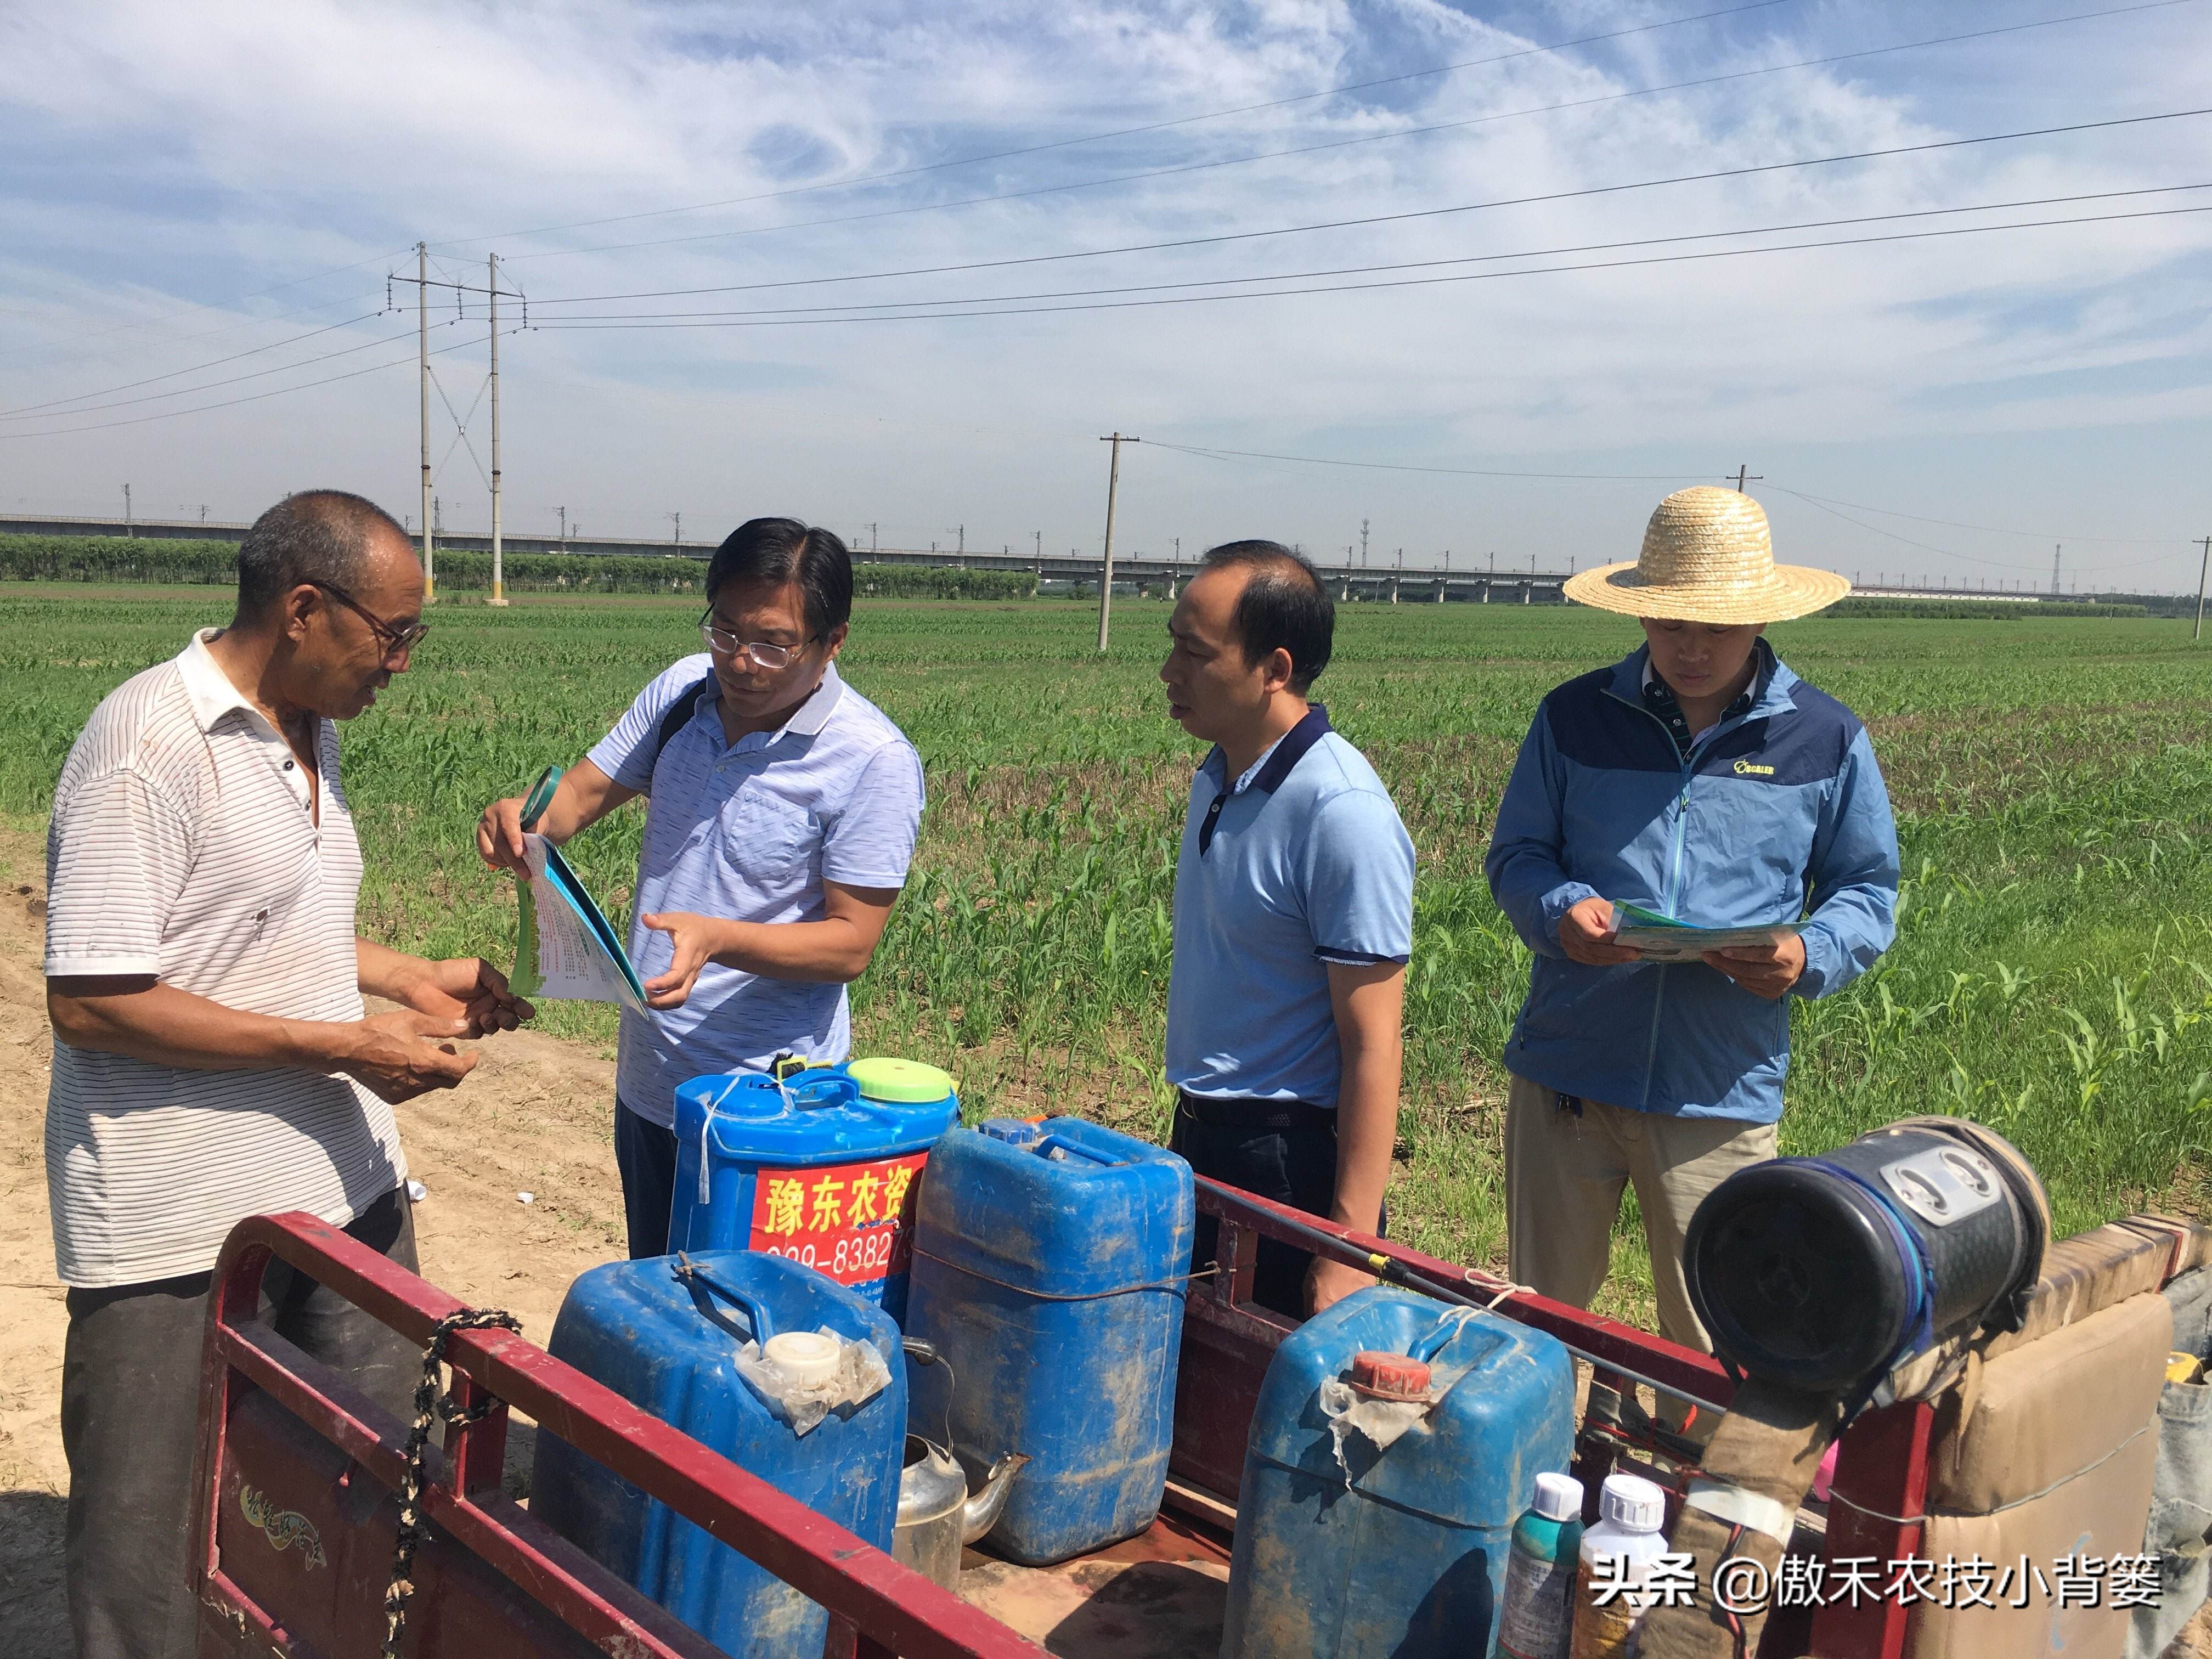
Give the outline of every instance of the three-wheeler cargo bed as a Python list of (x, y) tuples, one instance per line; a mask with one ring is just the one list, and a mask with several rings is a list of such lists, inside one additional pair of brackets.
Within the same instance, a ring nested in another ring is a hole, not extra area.
[[(718, 1650), (532, 1516), (502, 1486), (509, 1406), (774, 1572), (831, 1612), (825, 1659), (1035, 1659), (1040, 1644), (1070, 1659), (1212, 1659), (1218, 1642), (1243, 1450), (1261, 1376), (1290, 1323), (1249, 1304), (1255, 1246), (1263, 1234), (1310, 1245), (1317, 1226), (1351, 1265), (1382, 1253), (1412, 1277), (1554, 1334), (1630, 1394), (1641, 1380), (1724, 1407), (1733, 1390), (1715, 1361), (1627, 1326), (1514, 1289), (1492, 1277), (1285, 1210), (1203, 1179), (1197, 1206), (1219, 1224), (1215, 1271), (1190, 1281), (1181, 1358), (1168, 1509), (1146, 1534), (1070, 1564), (1027, 1570), (969, 1551), (958, 1595), (940, 1588), (515, 1334), (495, 1328), (456, 1330), (445, 1347), (458, 1403), (492, 1408), (429, 1450), (404, 1654), (433, 1659), (603, 1654), (625, 1659), (704, 1659)], [(261, 1277), (272, 1257), (288, 1261), (419, 1345), (462, 1304), (325, 1224), (296, 1213), (247, 1219), (233, 1232), (218, 1267), (204, 1348), (193, 1546), (203, 1659), (272, 1654), (368, 1659), (383, 1643), (406, 1430), (257, 1318)], [(1844, 1439), (1835, 1483), (1859, 1507), (1838, 1510), (1829, 1550), (1891, 1559), (1911, 1554), (1919, 1528), (1866, 1518), (1918, 1514), (1925, 1480), (1929, 1412), (1911, 1406), (1865, 1415)], [(1824, 1606), (1812, 1628), (1771, 1618), (1762, 1652), (1889, 1659), (1903, 1649), (1904, 1608)], [(1577, 1471), (1591, 1482), (1640, 1445), (1638, 1428), (1590, 1422), (1578, 1439)]]

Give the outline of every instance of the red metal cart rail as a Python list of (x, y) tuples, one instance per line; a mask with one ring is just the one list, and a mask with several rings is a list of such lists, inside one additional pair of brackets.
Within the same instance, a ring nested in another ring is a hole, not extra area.
[[(1173, 1471), (1178, 1479), (1233, 1506), (1259, 1387), (1273, 1350), (1294, 1327), (1282, 1317), (1249, 1304), (1257, 1237), (1264, 1236), (1311, 1249), (1316, 1231), (1339, 1240), (1336, 1260), (1364, 1270), (1369, 1254), (1386, 1255), (1417, 1277), (1462, 1294), (1482, 1296), (1498, 1313), (1545, 1331), (1594, 1361), (1601, 1377), (1643, 1376), (1723, 1407), (1734, 1397), (1734, 1383), (1716, 1359), (1640, 1329), (1513, 1286), (1507, 1280), (1293, 1210), (1205, 1177), (1198, 1177), (1197, 1207), (1217, 1219), (1216, 1273), (1191, 1282), (1178, 1382)], [(1919, 1544), (1933, 1411), (1925, 1402), (1864, 1413), (1841, 1438), (1833, 1488), (1838, 1496), (1826, 1544), (1828, 1558), (1872, 1557), (1884, 1563), (1913, 1556)], [(1807, 1649), (1802, 1626), (1780, 1614), (1769, 1620), (1762, 1651), (1810, 1652), (1817, 1659), (1897, 1659), (1903, 1653), (1911, 1608), (1895, 1598), (1824, 1603), (1812, 1621)], [(1585, 1438), (1576, 1468), (1593, 1498), (1613, 1456)]]
[[(218, 1267), (204, 1352), (195, 1540), (203, 1658), (272, 1652), (350, 1659), (378, 1650), (397, 1516), (403, 1428), (258, 1319), (261, 1276), (272, 1256), (288, 1261), (418, 1344), (461, 1304), (328, 1225), (296, 1214), (248, 1219), (232, 1234)], [(459, 1402), (505, 1401), (830, 1609), (830, 1658), (1035, 1659), (1040, 1650), (1023, 1637), (531, 1344), (500, 1329), (456, 1332), (447, 1346)], [(1257, 1238), (1267, 1235), (1310, 1247), (1316, 1226), (1336, 1242), (1327, 1252), (1357, 1267), (1380, 1252), (1425, 1282), (1493, 1303), (1499, 1313), (1548, 1332), (1620, 1376), (1641, 1376), (1721, 1406), (1734, 1390), (1711, 1358), (1436, 1258), (1200, 1180), (1197, 1204), (1218, 1222), (1217, 1273), (1192, 1281), (1178, 1381), (1173, 1474), (1182, 1502), (1219, 1522), (1233, 1510), (1253, 1410), (1268, 1360), (1292, 1325), (1249, 1302)], [(532, 1517), (501, 1491), (507, 1414), (498, 1406), (478, 1423), (449, 1429), (446, 1453), (429, 1453), (423, 1508), (431, 1532), (416, 1558), (406, 1651), (422, 1659), (482, 1659), (504, 1654), (708, 1659), (719, 1651)], [(1917, 1515), (1924, 1484), (1929, 1420), (1925, 1407), (1868, 1414), (1844, 1438), (1835, 1486), (1854, 1508), (1839, 1507), (1829, 1553), (1894, 1559), (1911, 1554), (1919, 1528), (1878, 1518)], [(1823, 1659), (1890, 1659), (1903, 1650), (1905, 1608), (1872, 1601), (1859, 1607), (1823, 1607), (1810, 1646)], [(1614, 1453), (1585, 1436), (1581, 1471), (1595, 1483)]]
[[(296, 1213), (247, 1219), (232, 1233), (218, 1265), (204, 1354), (193, 1559), (199, 1585), (200, 1655), (373, 1656), (381, 1640), (402, 1460), (400, 1426), (257, 1318), (261, 1280), (271, 1256), (285, 1261), (418, 1344), (462, 1304), (313, 1217)], [(496, 1329), (458, 1331), (446, 1349), (463, 1405), (495, 1395), (832, 1611), (830, 1652), (867, 1659), (1036, 1659), (1042, 1650), (864, 1541), (520, 1338)], [(500, 1491), (507, 1419), (504, 1407), (452, 1433), (446, 1455), (432, 1455), (422, 1506), (432, 1532), (416, 1558), (407, 1651), (425, 1659), (603, 1653), (623, 1659), (705, 1659), (717, 1650), (535, 1520)]]

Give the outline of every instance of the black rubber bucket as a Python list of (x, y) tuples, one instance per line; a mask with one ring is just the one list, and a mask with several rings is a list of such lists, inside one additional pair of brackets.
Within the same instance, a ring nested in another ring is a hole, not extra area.
[(2048, 1205), (2034, 1172), (2003, 1138), (1962, 1119), (1919, 1118), (1890, 1127), (1816, 1158), (1778, 1158), (1732, 1175), (1702, 1201), (1686, 1233), (1685, 1268), (1691, 1300), (1720, 1353), (1747, 1374), (1810, 1391), (1846, 1393), (1951, 1334), (1987, 1325), (2015, 1328), (2039, 1272), (2049, 1231)]

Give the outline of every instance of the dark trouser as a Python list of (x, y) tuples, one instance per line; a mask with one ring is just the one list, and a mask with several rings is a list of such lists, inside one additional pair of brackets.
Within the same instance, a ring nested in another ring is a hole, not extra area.
[(646, 1119), (617, 1100), (615, 1118), (615, 1150), (623, 1190), (629, 1250), (632, 1260), (667, 1255), (678, 1150), (675, 1132)]
[[(1338, 1148), (1335, 1110), (1297, 1102), (1204, 1099), (1183, 1094), (1179, 1098), (1170, 1147), (1188, 1160), (1195, 1172), (1315, 1215), (1327, 1217), (1335, 1197)], [(1310, 1253), (1264, 1237), (1257, 1241), (1253, 1300), (1262, 1306), (1301, 1320), (1307, 1311), (1304, 1279), (1312, 1258)], [(1202, 1268), (1212, 1261), (1217, 1237), (1214, 1218), (1200, 1214), (1197, 1223), (1193, 1267)], [(1378, 1235), (1387, 1224), (1387, 1215), (1378, 1220)]]
[[(211, 1273), (159, 1281), (69, 1292), (62, 1402), (63, 1439), (70, 1475), (65, 1536), (66, 1589), (79, 1659), (188, 1659), (196, 1644), (190, 1551), (200, 1365)], [(421, 1353), (386, 1327), (282, 1262), (271, 1262), (264, 1279), (262, 1314), (288, 1340), (336, 1370), (403, 1424), (410, 1419)], [(371, 1205), (345, 1231), (410, 1271), (417, 1266), (410, 1206), (398, 1189)]]

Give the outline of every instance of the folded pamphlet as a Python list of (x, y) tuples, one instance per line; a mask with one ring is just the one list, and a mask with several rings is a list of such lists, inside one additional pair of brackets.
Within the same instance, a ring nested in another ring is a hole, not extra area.
[(1638, 951), (1644, 961), (1665, 963), (1698, 961), (1706, 952), (1736, 947), (1771, 945), (1800, 933), (1799, 925), (1789, 922), (1735, 927), (1704, 927), (1689, 925), (1632, 904), (1613, 901), (1615, 928), (1609, 943)]
[(517, 994), (527, 997), (616, 1002), (641, 1013), (647, 1012), (644, 988), (619, 937), (556, 846), (538, 834), (524, 836), (527, 878), (518, 877), (519, 927), (515, 967), (509, 983)]

